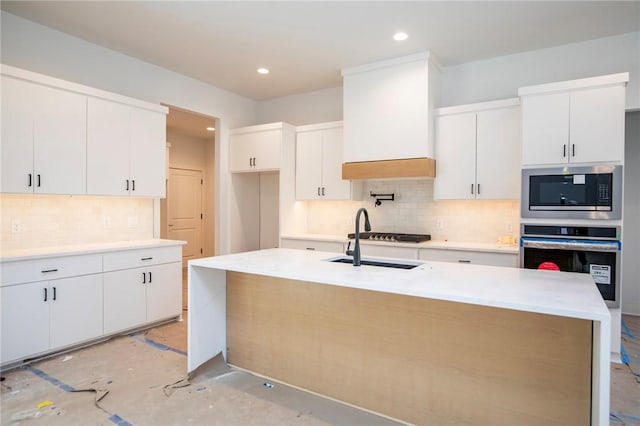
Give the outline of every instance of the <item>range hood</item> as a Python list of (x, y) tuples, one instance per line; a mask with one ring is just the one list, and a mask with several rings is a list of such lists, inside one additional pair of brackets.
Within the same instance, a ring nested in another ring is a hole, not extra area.
[(407, 159), (385, 160), (343, 163), (342, 168), (342, 179), (348, 180), (369, 179), (406, 178), (412, 178), (435, 177), (435, 160), (431, 158), (414, 158), (412, 159)]
[(435, 177), (434, 108), (439, 102), (440, 68), (429, 51), (411, 55), (343, 69), (343, 118), (344, 134), (342, 179), (409, 178)]

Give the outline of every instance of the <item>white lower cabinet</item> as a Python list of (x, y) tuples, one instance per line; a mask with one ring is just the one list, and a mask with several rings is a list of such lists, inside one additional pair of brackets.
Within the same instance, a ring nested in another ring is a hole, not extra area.
[(518, 253), (509, 253), (487, 252), (459, 250), (445, 249), (424, 249), (420, 248), (418, 255), (418, 259), (426, 261), (437, 261), (458, 263), (465, 264), (474, 264), (494, 266), (518, 267)]
[(343, 253), (345, 249), (344, 243), (332, 241), (310, 240), (287, 238), (281, 238), (281, 248), (287, 248), (303, 250), (309, 250), (322, 251), (336, 253)]
[[(104, 276), (104, 330), (106, 334), (133, 328), (156, 321), (173, 317), (180, 315), (182, 307), (182, 283), (180, 246), (159, 249), (141, 250), (106, 254), (104, 258), (105, 271)], [(127, 268), (118, 270), (106, 271), (110, 268)], [(142, 264), (147, 266), (138, 266)]]
[(107, 336), (123, 330), (140, 327), (157, 321), (180, 316), (182, 307), (181, 245), (176, 245), (135, 250), (120, 249), (99, 254), (83, 254), (64, 256), (54, 256), (31, 260), (5, 261), (1, 263), (2, 272), (0, 290), (0, 363), (3, 367)]
[(1, 348), (2, 364), (34, 354), (41, 353), (49, 349), (49, 331), (50, 305), (44, 301), (44, 290), (47, 286), (47, 282), (38, 282), (0, 288), (1, 312), (1, 321), (2, 343)]
[(1, 315), (2, 347), (1, 353), (2, 363), (10, 362), (61, 348), (95, 338), (103, 334), (102, 295), (102, 274), (82, 276), (8, 286), (0, 288), (0, 294), (2, 311)]

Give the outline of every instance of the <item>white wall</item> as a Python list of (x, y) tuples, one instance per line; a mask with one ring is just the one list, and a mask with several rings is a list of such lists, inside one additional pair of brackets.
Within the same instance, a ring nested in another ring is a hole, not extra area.
[(210, 140), (191, 137), (180, 133), (172, 132), (167, 132), (167, 142), (171, 144), (169, 159), (169, 167), (176, 168), (198, 170), (205, 171), (207, 162), (205, 156), (207, 151), (206, 149), (208, 144), (213, 143), (213, 138)]
[[(640, 108), (640, 32), (628, 34), (494, 58), (444, 68), (441, 77), (440, 106), (451, 106), (516, 97), (518, 88), (526, 86), (622, 72), (630, 72), (630, 80), (627, 90), (626, 106), (627, 110)], [(296, 125), (342, 120), (342, 88), (335, 88), (259, 102), (258, 107), (258, 119), (260, 123), (283, 121)]]
[(640, 111), (626, 113), (625, 179), (623, 246), (623, 271), (621, 287), (621, 305), (623, 313), (640, 315), (640, 219), (640, 172)]
[(518, 88), (533, 85), (624, 72), (630, 72), (630, 80), (627, 90), (626, 109), (640, 109), (640, 32), (627, 34), (505, 56), (444, 68), (442, 75), (441, 106), (451, 106), (497, 99), (516, 97)]
[(1, 11), (1, 61), (6, 64), (82, 84), (148, 101), (166, 104), (220, 118), (217, 128), (219, 133), (216, 143), (216, 167), (220, 177), (216, 183), (216, 189), (218, 196), (216, 234), (220, 236), (215, 252), (223, 254), (229, 250), (229, 232), (228, 227), (230, 204), (229, 197), (230, 175), (228, 171), (228, 129), (256, 123), (257, 102), (126, 55), (99, 46)]
[(301, 125), (342, 120), (343, 114), (342, 92), (342, 87), (336, 87), (292, 96), (263, 101), (258, 104), (258, 123), (263, 124), (283, 121), (297, 126)]

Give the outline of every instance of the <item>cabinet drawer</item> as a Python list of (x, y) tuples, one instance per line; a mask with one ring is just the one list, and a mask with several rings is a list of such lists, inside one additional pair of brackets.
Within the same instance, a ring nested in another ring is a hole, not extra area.
[(418, 259), (418, 248), (398, 247), (369, 244), (363, 243), (361, 239), (361, 253), (363, 257), (376, 257), (374, 256), (408, 259)]
[(173, 246), (169, 247), (156, 247), (145, 249), (126, 250), (107, 253), (103, 255), (103, 268), (105, 272), (146, 266), (181, 261), (182, 253), (181, 246)]
[(325, 241), (309, 240), (287, 239), (283, 238), (281, 244), (282, 248), (287, 248), (305, 250), (312, 250), (329, 252), (336, 253), (341, 253), (344, 251), (344, 247), (343, 243), (337, 242)]
[(517, 267), (517, 254), (484, 252), (457, 250), (440, 249), (419, 249), (419, 259), (427, 261), (436, 261), (460, 263), (466, 264), (467, 263), (494, 266), (498, 266)]
[(98, 273), (102, 272), (102, 255), (83, 255), (81, 256), (71, 256), (57, 257), (2, 263), (2, 275), (1, 286), (55, 279)]

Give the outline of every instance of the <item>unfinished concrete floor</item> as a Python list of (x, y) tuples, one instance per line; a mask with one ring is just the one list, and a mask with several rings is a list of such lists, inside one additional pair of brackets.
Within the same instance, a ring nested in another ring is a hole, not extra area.
[[(163, 388), (184, 377), (186, 372), (186, 321), (159, 326), (148, 331), (116, 338), (94, 346), (58, 356), (3, 374), (1, 401), (1, 425), (33, 424), (52, 425), (266, 425), (392, 425), (397, 423), (363, 411), (253, 376), (241, 371), (231, 370), (224, 374), (211, 374), (195, 378), (190, 386), (174, 389)], [(623, 343), (629, 365), (612, 363), (612, 396), (610, 421), (612, 425), (640, 425), (640, 365), (640, 317), (624, 316)], [(221, 362), (222, 371), (228, 368)]]

